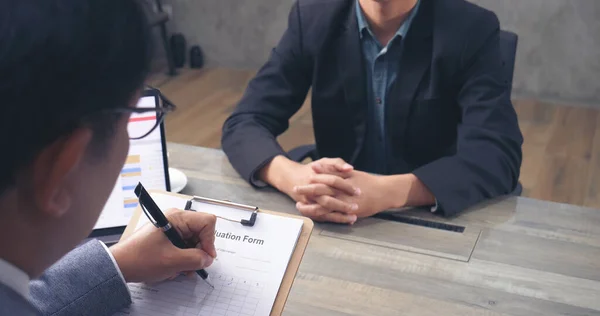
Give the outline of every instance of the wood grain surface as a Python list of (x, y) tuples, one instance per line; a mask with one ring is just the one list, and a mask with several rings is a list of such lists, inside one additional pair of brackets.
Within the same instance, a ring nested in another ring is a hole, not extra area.
[[(519, 315), (527, 316), (568, 315), (600, 315), (600, 210), (523, 198), (512, 197), (496, 199), (468, 210), (453, 218), (443, 218), (424, 210), (409, 210), (402, 214), (416, 218), (464, 226), (465, 233), (448, 232), (409, 224), (369, 219), (359, 222), (352, 229), (337, 225), (317, 223), (284, 310), (284, 315)], [(199, 195), (259, 206), (265, 209), (296, 214), (293, 201), (272, 189), (257, 190), (245, 183), (234, 171), (220, 150), (169, 143), (170, 165), (183, 171), (189, 178), (189, 183), (182, 193)]]

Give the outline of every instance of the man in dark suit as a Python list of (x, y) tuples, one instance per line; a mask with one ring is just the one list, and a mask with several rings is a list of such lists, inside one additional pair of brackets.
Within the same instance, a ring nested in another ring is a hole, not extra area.
[[(483, 200), (511, 193), (517, 185), (522, 157), (522, 137), (510, 98), (509, 78), (505, 78), (499, 42), (499, 21), (494, 13), (462, 0), (298, 0), (290, 11), (288, 28), (267, 62), (251, 82), (237, 108), (224, 125), (222, 145), (232, 164), (243, 177), (258, 188), (270, 184), (295, 199), (300, 212), (317, 220), (353, 223), (357, 218), (369, 216), (387, 209), (408, 206), (431, 206), (433, 211), (448, 215), (453, 215)], [(312, 109), (317, 150), (320, 157), (329, 157), (304, 166), (289, 160), (275, 138), (288, 128), (289, 119), (300, 107), (312, 87)]]

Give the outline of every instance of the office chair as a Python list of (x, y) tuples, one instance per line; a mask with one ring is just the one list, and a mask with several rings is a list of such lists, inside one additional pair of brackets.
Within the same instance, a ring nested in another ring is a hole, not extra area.
[[(506, 31), (500, 30), (500, 47), (503, 59), (503, 67), (505, 71), (504, 73), (506, 77), (505, 82), (509, 87), (509, 93), (513, 92), (512, 91), (512, 86), (514, 75), (514, 71), (516, 59), (516, 55), (518, 42), (518, 35), (510, 31)], [(522, 185), (519, 180), (515, 189), (511, 194), (515, 196), (520, 196), (523, 190)]]
[[(502, 62), (504, 69), (505, 81), (509, 86), (509, 94), (512, 90), (512, 86), (518, 41), (518, 37), (515, 33), (507, 31), (500, 31), (500, 47), (503, 60)], [(314, 161), (320, 159), (315, 144), (311, 144), (309, 145), (303, 145), (293, 149), (288, 152), (288, 156), (294, 161), (301, 162), (308, 158)], [(517, 186), (511, 195), (521, 196), (522, 192), (522, 186), (520, 182), (518, 182)]]

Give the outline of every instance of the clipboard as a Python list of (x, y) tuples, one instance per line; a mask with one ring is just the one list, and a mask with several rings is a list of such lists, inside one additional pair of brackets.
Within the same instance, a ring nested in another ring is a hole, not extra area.
[[(313, 221), (309, 218), (300, 216), (263, 210), (258, 207), (251, 207), (260, 217), (260, 213), (264, 213), (284, 217), (289, 217), (303, 220), (302, 229), (295, 247), (294, 251), (291, 256), (270, 314), (272, 316), (281, 316), (290, 291), (310, 238), (314, 225)], [(185, 195), (169, 192), (151, 190), (150, 193), (156, 193), (173, 196), (189, 200), (199, 200), (203, 203), (212, 203), (241, 208), (245, 208), (249, 213), (249, 218), (251, 215), (251, 209), (247, 206), (227, 201), (223, 201)], [(139, 204), (119, 241), (124, 240), (133, 234), (143, 213)]]

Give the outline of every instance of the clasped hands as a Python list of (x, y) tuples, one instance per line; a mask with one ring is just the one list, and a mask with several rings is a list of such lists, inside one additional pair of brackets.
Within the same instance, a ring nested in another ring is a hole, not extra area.
[[(434, 202), (434, 196), (413, 174), (385, 176), (374, 175), (356, 170), (340, 158), (325, 158), (305, 165), (294, 162), (282, 156), (277, 156), (261, 172), (261, 178), (290, 196), (297, 202), (296, 206), (302, 214), (315, 220), (348, 224), (353, 224), (360, 218), (371, 216), (384, 210), (411, 205), (427, 205)], [(171, 223), (185, 240), (195, 247), (188, 249), (178, 249), (166, 238), (161, 230), (149, 224), (138, 230), (130, 237), (109, 248), (121, 271), (126, 282), (154, 282), (174, 277), (182, 273), (193, 276), (196, 270), (210, 266), (217, 255), (214, 244), (216, 216), (199, 212), (186, 212), (179, 210), (169, 210), (166, 215)]]
[(368, 217), (392, 207), (385, 182), (385, 177), (371, 174), (357, 170), (340, 158), (325, 158), (302, 166), (298, 173), (303, 174), (303, 178), (295, 184), (289, 194), (296, 202), (296, 206), (300, 213), (317, 221), (333, 222), (347, 224), (354, 224), (358, 218)]

